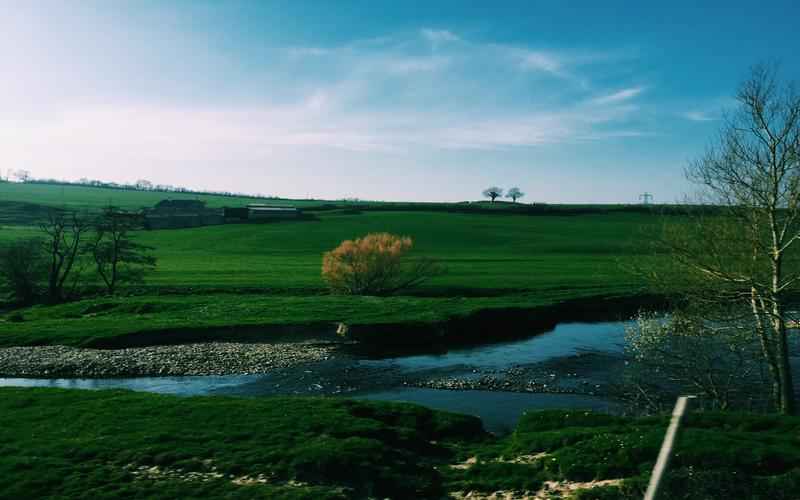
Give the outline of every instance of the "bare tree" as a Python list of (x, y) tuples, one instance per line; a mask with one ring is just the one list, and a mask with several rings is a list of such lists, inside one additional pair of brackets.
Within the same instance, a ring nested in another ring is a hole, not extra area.
[(626, 358), (621, 395), (630, 406), (652, 413), (659, 413), (671, 407), (678, 396), (689, 393), (701, 396), (706, 408), (721, 410), (752, 408), (754, 404), (762, 407), (770, 401), (763, 395), (769, 393), (764, 361), (757, 340), (753, 337), (748, 322), (707, 322), (693, 310), (689, 315), (678, 309), (665, 318), (658, 315), (640, 313), (633, 324), (626, 327)]
[(517, 199), (521, 198), (525, 196), (525, 193), (521, 191), (518, 187), (513, 187), (508, 190), (508, 191), (506, 195), (506, 198), (511, 198), (512, 202), (516, 203)]
[(11, 291), (15, 299), (21, 303), (29, 303), (39, 296), (43, 285), (47, 277), (47, 261), (42, 242), (36, 239), (19, 239), (10, 242), (0, 248), (0, 282), (4, 282)]
[(484, 190), (482, 194), (485, 198), (490, 198), (493, 204), (497, 198), (503, 196), (503, 189), (495, 186), (493, 186)]
[(51, 211), (46, 222), (40, 223), (40, 229), (46, 236), (44, 243), (49, 262), (48, 267), (48, 284), (47, 293), (49, 302), (60, 302), (64, 297), (64, 290), (68, 279), (73, 272), (83, 247), (82, 243), (85, 235), (90, 226), (87, 219), (74, 212), (68, 213), (61, 211)]
[(698, 291), (693, 297), (697, 300), (737, 303), (750, 315), (772, 381), (772, 396), (778, 411), (792, 415), (795, 411), (794, 387), (790, 364), (787, 331), (789, 298), (800, 280), (797, 242), (800, 237), (800, 95), (792, 84), (779, 84), (775, 66), (757, 66), (741, 86), (737, 95), (738, 108), (726, 116), (718, 137), (705, 154), (687, 169), (688, 178), (700, 186), (699, 200), (707, 207), (695, 211), (688, 220), (675, 223), (667, 228), (665, 240), (687, 284), (687, 289)]
[(30, 171), (22, 169), (21, 169), (14, 171), (14, 176), (16, 177), (18, 181), (23, 183), (27, 182), (31, 179), (31, 175)]
[(156, 259), (147, 252), (153, 248), (135, 242), (131, 237), (130, 232), (142, 228), (142, 218), (140, 214), (136, 214), (124, 212), (113, 206), (107, 206), (96, 220), (94, 225), (95, 236), (90, 245), (90, 250), (98, 273), (105, 285), (109, 294), (113, 294), (120, 283), (135, 283), (141, 281), (146, 270), (155, 266)]

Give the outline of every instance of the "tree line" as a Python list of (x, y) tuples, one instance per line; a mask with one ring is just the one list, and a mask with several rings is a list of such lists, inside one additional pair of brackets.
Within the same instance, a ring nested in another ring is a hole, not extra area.
[(98, 214), (92, 215), (63, 210), (51, 210), (46, 220), (39, 224), (39, 236), (15, 240), (0, 248), (0, 279), (18, 303), (30, 303), (39, 301), (58, 303), (76, 295), (87, 285), (99, 285), (109, 294), (114, 294), (122, 284), (141, 283), (146, 272), (152, 270), (156, 264), (156, 259), (151, 254), (152, 248), (136, 242), (132, 233), (143, 227), (143, 216), (139, 213), (126, 212), (109, 205)]

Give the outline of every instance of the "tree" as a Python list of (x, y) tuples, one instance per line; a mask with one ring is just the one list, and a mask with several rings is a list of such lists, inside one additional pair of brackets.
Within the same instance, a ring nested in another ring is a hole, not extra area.
[[(780, 84), (775, 66), (757, 66), (741, 86), (736, 97), (737, 109), (726, 116), (719, 135), (707, 152), (687, 169), (687, 176), (700, 187), (699, 199), (705, 206), (693, 211), (688, 219), (667, 225), (664, 241), (674, 258), (678, 271), (694, 301), (721, 304), (738, 304), (748, 315), (770, 374), (774, 404), (782, 414), (795, 413), (794, 387), (789, 358), (787, 331), (789, 299), (800, 279), (797, 242), (800, 238), (800, 95), (792, 84)], [(746, 320), (734, 314), (726, 319), (734, 323)]]
[(525, 196), (525, 193), (521, 191), (518, 187), (513, 187), (508, 190), (508, 191), (506, 195), (506, 198), (511, 198), (512, 202), (516, 203), (517, 199), (521, 198)]
[(54, 303), (63, 300), (65, 286), (74, 269), (83, 248), (82, 242), (85, 235), (90, 226), (86, 218), (81, 216), (74, 212), (50, 211), (47, 221), (40, 224), (40, 229), (47, 236), (44, 242), (48, 262), (48, 283), (47, 292), (48, 300)]
[(144, 273), (155, 266), (156, 258), (147, 253), (153, 248), (139, 244), (132, 240), (130, 232), (142, 228), (142, 218), (140, 214), (134, 214), (123, 212), (112, 206), (107, 206), (96, 220), (94, 224), (94, 239), (90, 245), (91, 253), (98, 273), (105, 285), (109, 294), (113, 294), (120, 283), (136, 283), (142, 281)]
[(387, 233), (371, 233), (361, 238), (344, 241), (335, 249), (324, 254), (323, 259), (322, 276), (333, 292), (354, 295), (386, 295), (415, 286), (430, 278), (441, 274), (442, 270), (434, 261), (427, 259), (408, 260), (406, 256), (413, 246), (412, 238), (398, 236)]
[(490, 198), (492, 203), (494, 203), (496, 198), (501, 197), (503, 193), (503, 189), (495, 186), (485, 189), (482, 193), (484, 197)]
[(706, 408), (720, 410), (752, 408), (754, 403), (763, 408), (768, 390), (763, 390), (768, 384), (764, 376), (764, 361), (759, 352), (758, 342), (753, 338), (748, 324), (711, 323), (696, 314), (679, 310), (673, 312), (666, 318), (652, 314), (640, 313), (633, 324), (626, 327), (626, 358), (621, 395), (630, 406), (651, 413), (660, 413), (671, 407), (678, 396), (689, 393), (702, 397)]
[(21, 169), (14, 171), (14, 176), (16, 177), (18, 181), (23, 183), (27, 182), (31, 179), (31, 175), (30, 171), (22, 169)]
[(150, 190), (153, 188), (153, 184), (149, 181), (148, 180), (140, 179), (141, 180), (137, 180), (135, 185), (136, 189), (143, 190)]
[(47, 262), (42, 241), (37, 239), (19, 239), (11, 242), (0, 248), (0, 278), (11, 291), (15, 299), (21, 303), (29, 303), (39, 296), (47, 277)]

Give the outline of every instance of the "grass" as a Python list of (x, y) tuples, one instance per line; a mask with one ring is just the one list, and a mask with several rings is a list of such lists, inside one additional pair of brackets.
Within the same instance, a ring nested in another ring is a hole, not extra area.
[[(478, 463), (469, 470), (449, 471), (447, 482), (460, 488), (484, 491), (531, 489), (523, 486), (551, 480), (582, 482), (614, 479), (622, 480), (622, 484), (581, 492), (576, 497), (580, 499), (641, 499), (665, 433), (668, 417), (627, 418), (577, 411), (548, 410), (524, 414), (512, 435), (495, 442), (465, 445), (460, 456), (478, 456)], [(795, 499), (800, 491), (800, 418), (727, 413), (694, 413), (684, 422), (662, 493), (663, 498), (684, 499), (748, 498), (753, 499)], [(531, 463), (504, 463), (515, 457), (531, 456), (540, 453), (542, 458)]]
[[(97, 339), (146, 332), (233, 327), (329, 325), (340, 321), (353, 325), (405, 324), (434, 326), (489, 310), (539, 308), (577, 299), (636, 295), (642, 291), (642, 283), (623, 268), (630, 259), (643, 255), (645, 248), (639, 228), (654, 224), (658, 219), (647, 213), (612, 212), (575, 215), (528, 216), (497, 211), (493, 213), (454, 213), (446, 211), (317, 211), (312, 220), (259, 224), (238, 224), (174, 230), (143, 231), (136, 236), (140, 242), (154, 247), (158, 265), (144, 286), (123, 290), (123, 298), (92, 298), (55, 307), (34, 307), (13, 313), (24, 322), (0, 321), (0, 345), (55, 343), (85, 345)], [(448, 273), (425, 284), (410, 295), (386, 298), (330, 296), (320, 275), (322, 254), (343, 240), (382, 230), (412, 237), (416, 244), (412, 255), (437, 259), (446, 267)], [(68, 203), (100, 206), (103, 197), (97, 191), (121, 195), (129, 205), (153, 203), (162, 194), (66, 186)], [(0, 188), (21, 200), (53, 201), (58, 186), (0, 184)], [(11, 225), (0, 228), (0, 242), (37, 235), (37, 229), (30, 225)], [(96, 307), (107, 307), (106, 312), (97, 314)]]
[[(503, 438), (484, 434), (477, 419), (400, 403), (356, 402), (333, 398), (271, 398), (181, 397), (119, 391), (94, 391), (0, 388), (0, 498), (128, 497), (155, 498), (366, 498), (439, 498), (451, 491), (535, 491), (546, 481), (624, 480), (621, 485), (580, 492), (578, 498), (640, 499), (666, 427), (667, 418), (631, 419), (581, 412), (549, 411), (524, 414), (515, 432)], [(694, 413), (678, 441), (664, 498), (759, 498), (776, 500), (796, 498), (800, 485), (800, 417)], [(470, 457), (477, 457), (477, 464), (461, 470), (449, 467)], [(539, 459), (513, 463), (514, 459), (544, 452)], [(259, 476), (271, 478), (267, 484), (241, 481)], [(155, 467), (155, 473), (137, 475), (136, 471)]]
[[(366, 403), (335, 399), (293, 398), (182, 398), (117, 391), (87, 391), (0, 389), (0, 495), (4, 498), (92, 497), (115, 498), (134, 496), (150, 498), (225, 497), (248, 498), (282, 496), (301, 498), (340, 498), (348, 491), (364, 495), (432, 498), (441, 491), (441, 481), (431, 465), (451, 453), (441, 444), (431, 444), (432, 440), (471, 439), (482, 434), (479, 419), (434, 411), (416, 406), (387, 403)], [(177, 479), (138, 480), (130, 469), (143, 466), (176, 472), (185, 477), (188, 472), (220, 473), (224, 476), (206, 482)], [(260, 473), (270, 478), (270, 484), (238, 486), (231, 481), (235, 477), (257, 477)], [(292, 480), (305, 485), (292, 487)]]
[(152, 206), (164, 199), (188, 199), (205, 201), (208, 207), (243, 206), (252, 203), (287, 203), (283, 200), (236, 197), (188, 193), (171, 193), (103, 188), (76, 185), (31, 183), (21, 184), (0, 182), (0, 203), (11, 202), (60, 207), (81, 210), (95, 210), (112, 204), (121, 208), (133, 210)]

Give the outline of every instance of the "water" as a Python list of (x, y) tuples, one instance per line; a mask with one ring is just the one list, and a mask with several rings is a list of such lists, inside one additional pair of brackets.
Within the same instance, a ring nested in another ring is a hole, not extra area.
[(500, 369), (522, 363), (535, 363), (577, 354), (584, 351), (596, 351), (617, 353), (623, 351), (626, 322), (604, 322), (600, 323), (561, 323), (553, 330), (527, 339), (452, 350), (444, 354), (436, 355), (420, 355), (374, 360), (364, 360), (360, 363), (369, 366), (383, 366), (391, 364), (409, 369), (429, 369), (465, 365), (487, 369)]
[[(501, 370), (515, 365), (542, 362), (575, 355), (583, 351), (620, 352), (623, 347), (625, 322), (607, 322), (603, 323), (566, 323), (558, 325), (554, 330), (526, 339), (453, 350), (444, 354), (406, 356), (384, 359), (356, 359), (352, 366), (405, 374), (437, 369), (467, 372), (474, 369), (485, 370)], [(480, 416), (487, 430), (502, 432), (513, 428), (521, 414), (527, 409), (568, 408), (613, 411), (615, 406), (607, 400), (598, 397), (564, 394), (540, 394), (484, 391), (480, 390), (462, 391), (409, 388), (400, 386), (387, 387), (385, 383), (368, 390), (362, 390), (346, 396), (367, 399), (411, 402), (438, 409)], [(0, 378), (0, 386), (37, 387), (51, 387), (77, 389), (123, 389), (184, 396), (205, 395), (235, 395), (257, 397), (275, 393), (276, 375), (189, 376), (183, 377), (150, 377), (103, 379), (50, 379)]]
[(208, 395), (225, 392), (225, 390), (243, 385), (263, 377), (256, 375), (228, 375), (226, 376), (196, 376), (174, 377), (148, 377), (126, 378), (94, 379), (65, 378), (51, 379), (21, 378), (0, 378), (0, 387), (43, 387), (69, 389), (84, 389), (91, 390), (114, 389), (125, 389), (137, 391), (185, 396)]
[(555, 409), (569, 409), (592, 410), (604, 412), (614, 412), (620, 409), (618, 405), (598, 397), (568, 394), (534, 394), (482, 391), (459, 391), (409, 388), (390, 391), (375, 392), (358, 398), (385, 401), (399, 401), (419, 404), (430, 408), (481, 417), (486, 431), (504, 434), (513, 430), (522, 414), (528, 410)]

